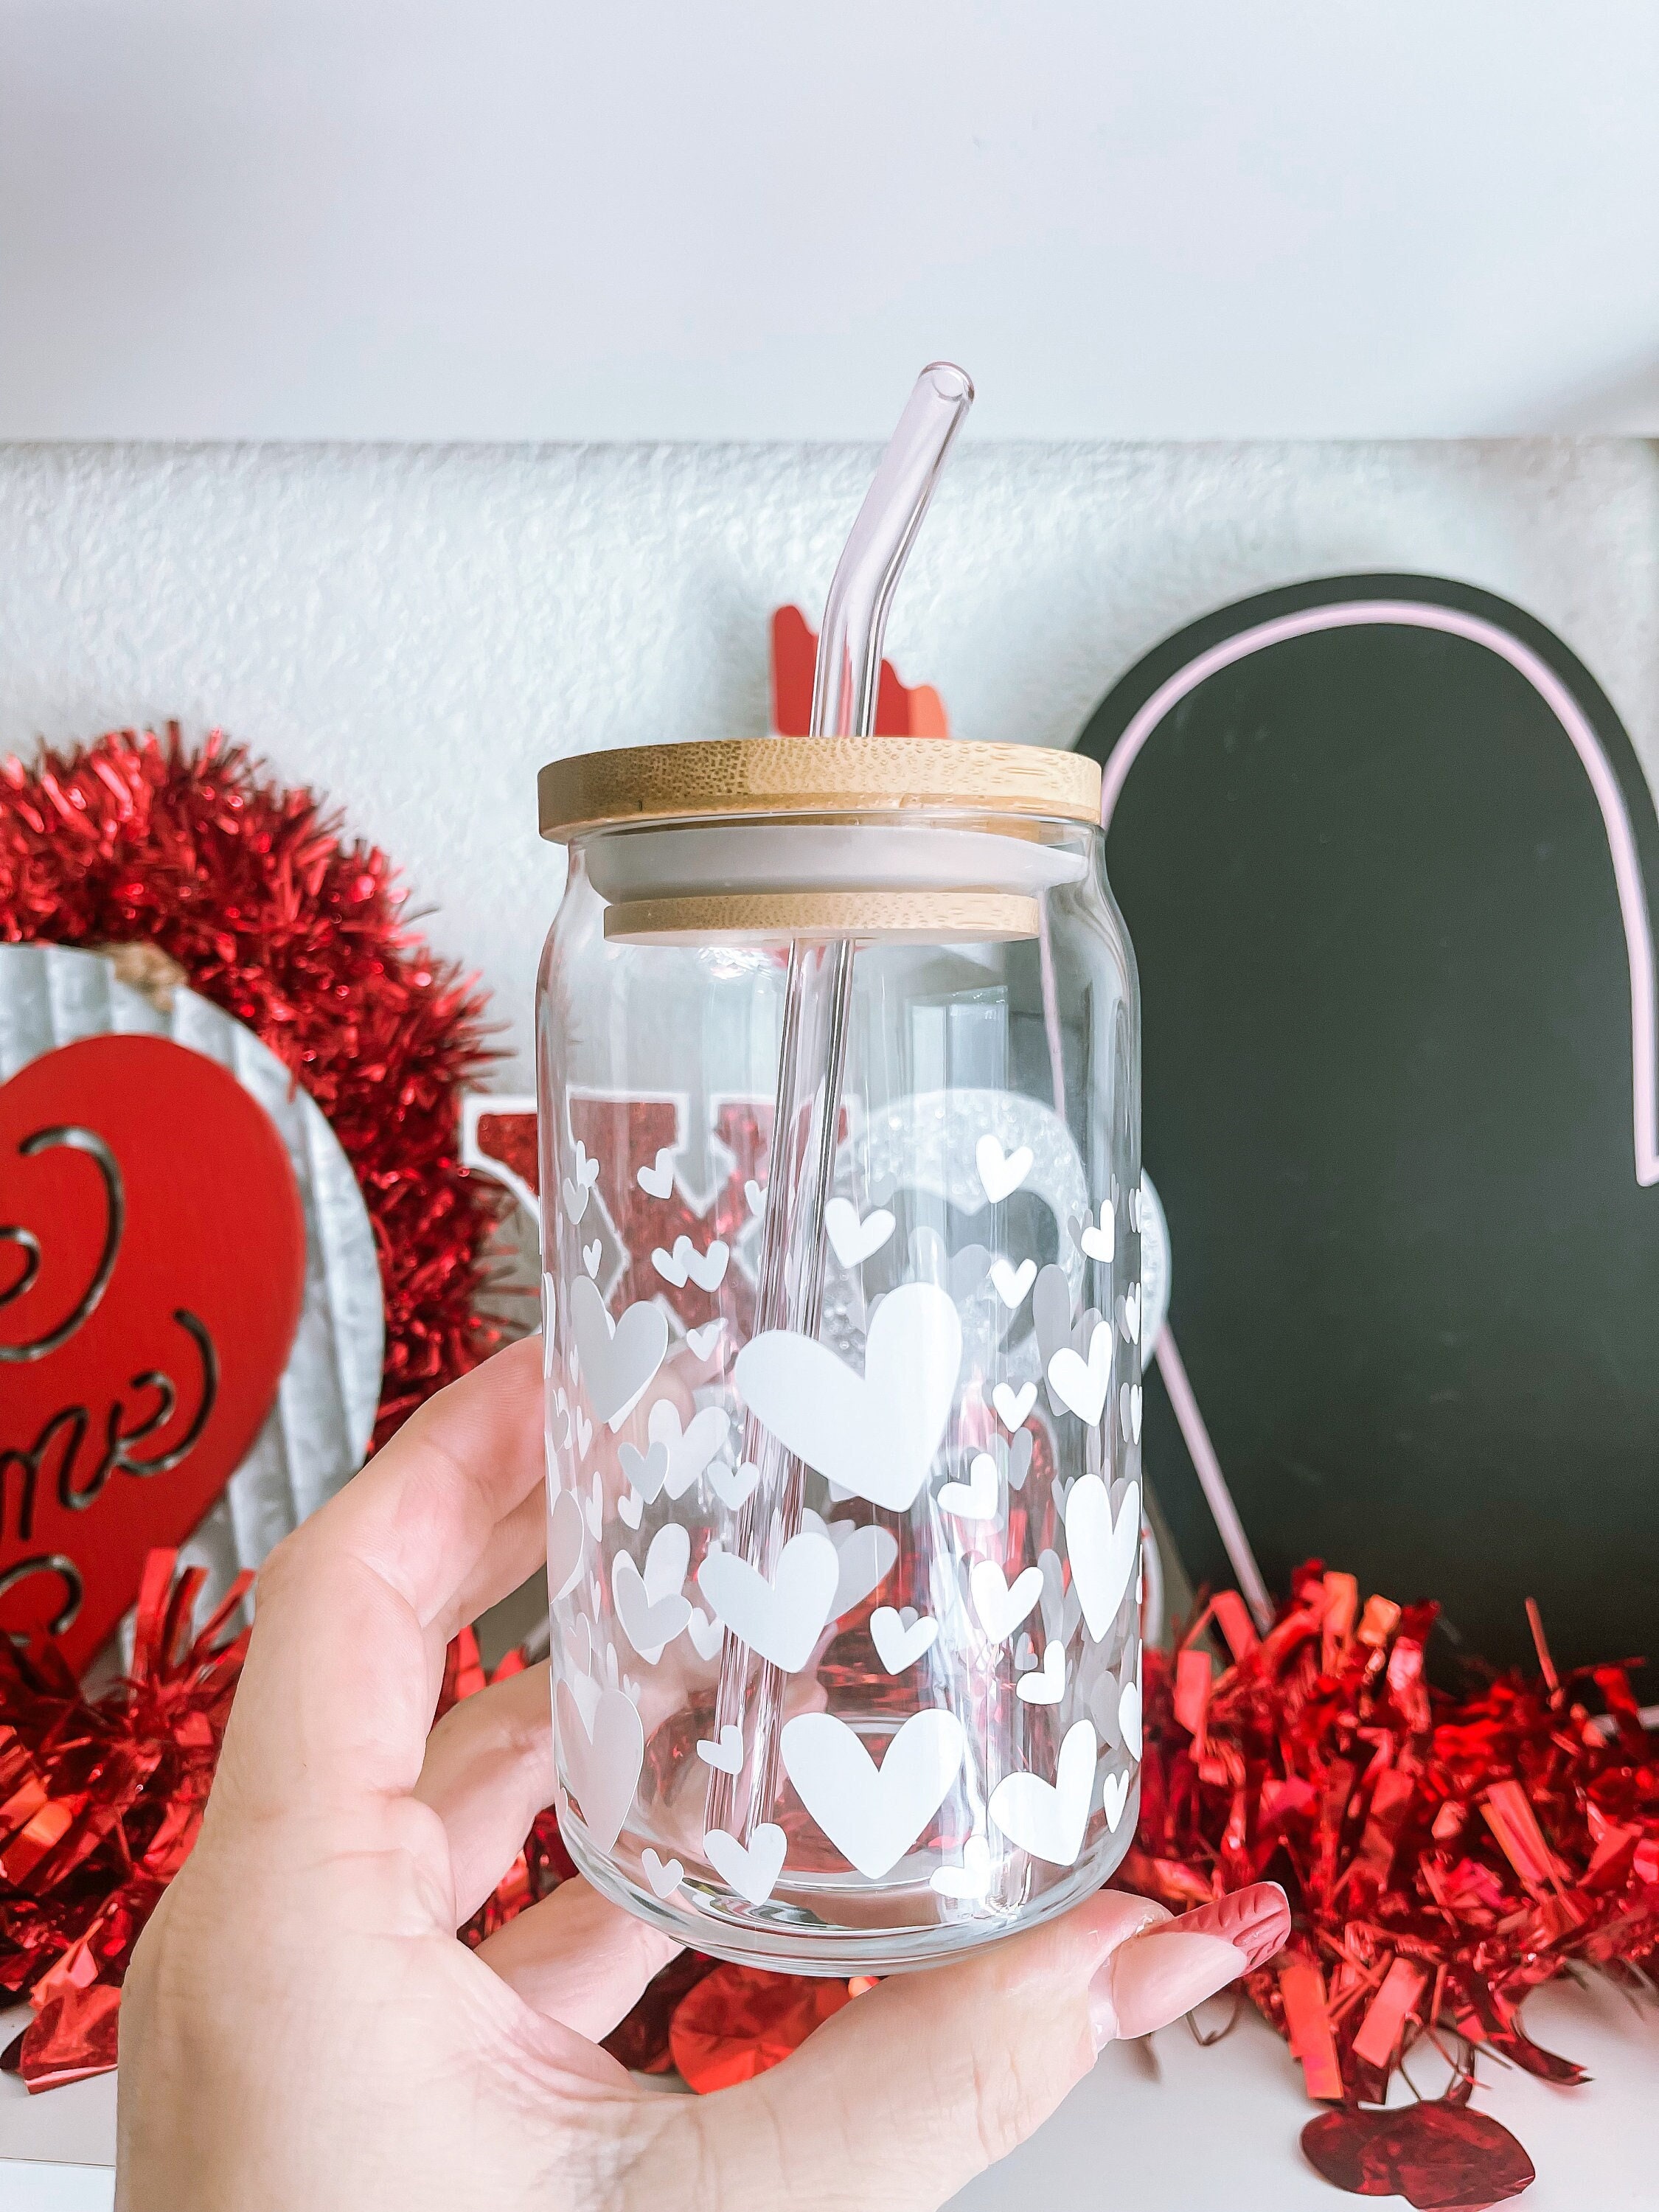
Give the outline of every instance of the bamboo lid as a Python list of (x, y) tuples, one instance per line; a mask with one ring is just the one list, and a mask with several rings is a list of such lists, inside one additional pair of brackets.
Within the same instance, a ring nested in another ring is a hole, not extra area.
[(629, 747), (576, 756), (544, 765), (538, 779), (541, 836), (562, 842), (605, 828), (749, 816), (773, 819), (968, 808), (979, 815), (1052, 818), (1097, 824), (1099, 818), (1101, 769), (1086, 756), (1046, 747), (933, 738), (765, 738)]

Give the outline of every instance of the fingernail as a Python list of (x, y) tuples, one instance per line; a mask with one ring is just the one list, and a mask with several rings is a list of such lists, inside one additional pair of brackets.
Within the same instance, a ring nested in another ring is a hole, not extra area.
[(1168, 2024), (1278, 1951), (1290, 1930), (1289, 1907), (1282, 1890), (1275, 1884), (1261, 1884), (1130, 1939), (1109, 1957), (1090, 1986), (1090, 2007), (1097, 2051), (1109, 2041), (1141, 2036)]

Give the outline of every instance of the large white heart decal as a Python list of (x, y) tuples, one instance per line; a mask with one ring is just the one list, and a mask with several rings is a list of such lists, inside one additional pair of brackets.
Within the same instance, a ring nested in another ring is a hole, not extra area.
[(644, 1734), (641, 1717), (631, 1699), (619, 1688), (606, 1688), (597, 1697), (591, 1730), (586, 1724), (568, 1684), (560, 1680), (554, 1698), (559, 1751), (567, 1780), (597, 1849), (607, 1852), (613, 1849), (632, 1802), (644, 1758)]
[(890, 1511), (908, 1510), (927, 1474), (949, 1420), (962, 1358), (961, 1325), (952, 1299), (932, 1284), (907, 1282), (884, 1297), (868, 1329), (865, 1374), (861, 1378), (823, 1345), (793, 1331), (764, 1331), (739, 1352), (732, 1371), (738, 1389), (757, 1419), (789, 1450), (842, 1490)]
[(994, 1644), (1006, 1640), (1040, 1600), (1043, 1590), (1043, 1575), (1037, 1566), (1030, 1566), (1022, 1571), (1009, 1586), (1000, 1565), (992, 1560), (975, 1559), (970, 1571), (969, 1585), (974, 1605), (988, 1638)]
[(583, 1378), (595, 1418), (608, 1422), (614, 1431), (652, 1382), (667, 1351), (668, 1330), (665, 1314), (656, 1304), (642, 1302), (629, 1305), (614, 1325), (597, 1285), (584, 1276), (577, 1278), (570, 1290), (569, 1306)]
[(787, 1674), (803, 1668), (830, 1615), (841, 1571), (836, 1547), (827, 1536), (811, 1531), (797, 1535), (784, 1547), (773, 1583), (746, 1561), (723, 1551), (707, 1554), (698, 1571), (697, 1582), (716, 1619), (743, 1643)]
[(1091, 1638), (1098, 1643), (1107, 1632), (1133, 1577), (1140, 1534), (1140, 1501), (1139, 1483), (1129, 1484), (1114, 1519), (1106, 1486), (1100, 1476), (1089, 1474), (1073, 1486), (1066, 1506), (1065, 1529), (1073, 1580)]
[(878, 1768), (857, 1732), (828, 1712), (804, 1714), (785, 1723), (780, 1741), (784, 1766), (805, 1806), (833, 1844), (866, 1879), (879, 1880), (911, 1849), (944, 1802), (961, 1767), (966, 1741), (961, 1724), (951, 1712), (938, 1710), (915, 1713), (899, 1728)]
[(1029, 1772), (1006, 1777), (994, 1789), (988, 1806), (991, 1820), (1012, 1844), (1051, 1863), (1066, 1868), (1074, 1863), (1081, 1850), (1092, 1796), (1097, 1753), (1095, 1729), (1087, 1720), (1079, 1720), (1068, 1729), (1060, 1746), (1054, 1785)]

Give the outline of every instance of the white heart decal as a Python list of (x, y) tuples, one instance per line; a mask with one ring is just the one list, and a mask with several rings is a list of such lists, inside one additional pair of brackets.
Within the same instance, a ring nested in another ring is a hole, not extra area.
[(739, 1510), (759, 1482), (759, 1468), (751, 1462), (743, 1462), (735, 1471), (716, 1459), (708, 1468), (710, 1484), (721, 1503), (732, 1513)]
[(596, 1541), (599, 1539), (602, 1531), (604, 1514), (603, 1488), (600, 1477), (596, 1474), (592, 1479), (591, 1492), (582, 1501), (582, 1510), (590, 1531)]
[(837, 1548), (838, 1576), (831, 1616), (837, 1619), (852, 1610), (875, 1589), (890, 1571), (897, 1558), (898, 1542), (893, 1531), (875, 1524), (860, 1526), (842, 1520), (830, 1524), (827, 1532)]
[(582, 1257), (585, 1269), (590, 1279), (596, 1279), (601, 1255), (601, 1240), (596, 1239), (582, 1249)]
[(904, 1284), (884, 1297), (867, 1331), (865, 1376), (860, 1377), (824, 1345), (792, 1331), (768, 1331), (752, 1340), (738, 1355), (733, 1371), (736, 1385), (755, 1415), (782, 1444), (829, 1480), (878, 1506), (896, 1511), (908, 1510), (925, 1479), (950, 1419), (962, 1355), (961, 1326), (953, 1301), (931, 1284)]
[(1140, 1495), (1139, 1483), (1129, 1484), (1114, 1519), (1105, 1484), (1098, 1474), (1079, 1477), (1070, 1492), (1066, 1517), (1066, 1534), (1073, 1580), (1091, 1638), (1098, 1644), (1107, 1633), (1133, 1577), (1140, 1536)]
[(641, 1525), (645, 1502), (636, 1491), (630, 1488), (618, 1501), (617, 1510), (619, 1517), (631, 1530), (637, 1531)]
[(723, 1641), (723, 1632), (719, 1624), (712, 1620), (699, 1607), (693, 1607), (688, 1626), (688, 1632), (694, 1647), (703, 1662), (712, 1661), (719, 1651)]
[(758, 1182), (751, 1178), (744, 1182), (744, 1196), (750, 1214), (757, 1218), (763, 1213), (765, 1202), (765, 1194)]
[(1039, 1554), (1038, 1565), (1043, 1576), (1044, 1587), (1042, 1601), (1042, 1613), (1047, 1636), (1051, 1642), (1066, 1644), (1081, 1615), (1081, 1605), (1074, 1579), (1069, 1589), (1065, 1586), (1062, 1565), (1056, 1552), (1047, 1548)]
[(572, 1415), (580, 1457), (585, 1460), (590, 1447), (592, 1435), (592, 1424), (578, 1407)]
[(729, 1255), (729, 1247), (724, 1240), (714, 1239), (701, 1255), (693, 1249), (686, 1262), (691, 1280), (704, 1291), (711, 1293), (719, 1288), (726, 1274)]
[(1022, 1491), (1030, 1471), (1034, 1449), (1034, 1437), (1029, 1429), (1021, 1429), (1012, 1437), (1006, 1455), (1005, 1470), (1011, 1486), (1016, 1492)]
[(1139, 1761), (1143, 1748), (1142, 1717), (1142, 1693), (1139, 1679), (1125, 1682), (1120, 1695), (1118, 1709), (1118, 1721), (1123, 1743), (1133, 1760)]
[(698, 1758), (712, 1768), (732, 1776), (738, 1774), (743, 1765), (744, 1752), (743, 1735), (737, 1724), (728, 1723), (721, 1729), (718, 1742), (707, 1740), (698, 1740), (696, 1748)]
[(565, 1596), (576, 1583), (581, 1571), (585, 1537), (585, 1520), (578, 1500), (570, 1492), (561, 1491), (553, 1498), (548, 1516), (547, 1575), (550, 1601), (555, 1602)]
[(939, 1634), (939, 1621), (930, 1616), (913, 1617), (908, 1623), (901, 1613), (890, 1606), (874, 1610), (869, 1622), (872, 1643), (885, 1670), (890, 1674), (901, 1674), (918, 1661), (933, 1644)]
[(618, 1449), (618, 1461), (623, 1473), (646, 1503), (655, 1503), (669, 1472), (669, 1454), (666, 1443), (653, 1442), (643, 1455), (630, 1443), (623, 1443)]
[(831, 1200), (824, 1208), (824, 1228), (842, 1267), (851, 1270), (881, 1249), (890, 1239), (896, 1225), (895, 1216), (886, 1209), (876, 1208), (861, 1221), (854, 1205), (843, 1197)]
[(1109, 1775), (1103, 1781), (1103, 1805), (1109, 1831), (1115, 1833), (1121, 1820), (1132, 1784), (1132, 1776), (1127, 1771), (1121, 1774)]
[(1050, 1706), (1061, 1701), (1066, 1686), (1066, 1668), (1063, 1646), (1051, 1641), (1045, 1647), (1042, 1666), (1021, 1676), (1017, 1684), (1017, 1692), (1021, 1700)]
[(975, 1148), (975, 1164), (988, 1198), (994, 1204), (1005, 1200), (1024, 1182), (1033, 1164), (1033, 1154), (1030, 1146), (1021, 1146), (1011, 1155), (1005, 1156), (1002, 1146), (994, 1135), (988, 1133), (980, 1138)]
[(666, 1492), (671, 1499), (678, 1499), (695, 1483), (726, 1442), (731, 1428), (730, 1416), (720, 1407), (705, 1407), (683, 1431), (678, 1410), (671, 1401), (659, 1400), (651, 1407), (647, 1419), (647, 1432), (653, 1446), (663, 1445), (667, 1454)]
[(1059, 1751), (1055, 1783), (1051, 1785), (1035, 1774), (1022, 1773), (1004, 1778), (991, 1793), (988, 1809), (991, 1819), (1012, 1844), (1050, 1863), (1065, 1868), (1074, 1863), (1081, 1850), (1092, 1796), (1097, 1751), (1096, 1732), (1088, 1720), (1079, 1720), (1068, 1728)]
[(1141, 1429), (1143, 1405), (1141, 1384), (1136, 1382), (1121, 1385), (1120, 1395), (1120, 1413), (1123, 1435), (1126, 1442), (1139, 1443)]
[(1085, 1222), (1078, 1243), (1084, 1255), (1103, 1264), (1109, 1264), (1115, 1256), (1115, 1214), (1109, 1208), (1103, 1206), (1098, 1226)]
[(1004, 1643), (1038, 1601), (1042, 1591), (1042, 1574), (1036, 1565), (1024, 1569), (1009, 1586), (1000, 1565), (993, 1560), (975, 1559), (970, 1571), (969, 1585), (975, 1607), (987, 1637), (994, 1644)]
[(937, 1496), (941, 1510), (957, 1518), (976, 1521), (994, 1520), (1000, 1504), (1000, 1487), (997, 1462), (987, 1453), (977, 1453), (971, 1462), (969, 1484), (952, 1482), (942, 1486)]
[(630, 1698), (619, 1688), (605, 1688), (595, 1700), (591, 1726), (585, 1720), (569, 1686), (561, 1679), (555, 1692), (555, 1713), (559, 1751), (567, 1781), (597, 1849), (606, 1853), (613, 1850), (633, 1800), (644, 1759), (644, 1733), (639, 1713)]
[(660, 1200), (668, 1197), (673, 1181), (672, 1165), (676, 1148), (667, 1146), (658, 1152), (653, 1166), (642, 1166), (637, 1170), (636, 1178), (639, 1187), (649, 1195)]
[(691, 1607), (681, 1593), (689, 1561), (690, 1537), (684, 1527), (671, 1521), (657, 1532), (649, 1548), (643, 1576), (627, 1553), (618, 1553), (612, 1560), (612, 1592), (617, 1619), (632, 1647), (647, 1663), (656, 1664), (664, 1648), (689, 1624)]
[(667, 1352), (667, 1319), (659, 1306), (644, 1301), (629, 1306), (614, 1325), (597, 1286), (585, 1277), (576, 1279), (570, 1291), (571, 1316), (588, 1398), (596, 1419), (608, 1422), (613, 1432), (649, 1386)]
[(1017, 1393), (1006, 1383), (999, 1383), (993, 1393), (993, 1405), (1000, 1421), (1011, 1435), (1022, 1429), (1035, 1404), (1037, 1394), (1037, 1384), (1028, 1381)]
[(756, 1826), (746, 1850), (734, 1836), (718, 1829), (708, 1831), (703, 1838), (704, 1853), (729, 1887), (752, 1905), (760, 1905), (769, 1897), (781, 1871), (787, 1847), (783, 1829), (769, 1823)]
[(1130, 1342), (1139, 1341), (1141, 1322), (1141, 1293), (1139, 1285), (1134, 1285), (1126, 1293), (1122, 1303), (1123, 1313), (1123, 1328), (1126, 1337)]
[(930, 1882), (935, 1892), (944, 1896), (966, 1901), (981, 1900), (989, 1892), (992, 1869), (988, 1845), (983, 1835), (975, 1834), (963, 1844), (961, 1866), (942, 1865), (930, 1875)]
[(1037, 1275), (1036, 1261), (1028, 1256), (1016, 1270), (1006, 1258), (999, 1258), (989, 1270), (992, 1281), (1003, 1304), (1011, 1310), (1018, 1308)]
[(665, 1901), (679, 1886), (684, 1877), (683, 1863), (676, 1857), (665, 1863), (652, 1847), (647, 1846), (642, 1853), (642, 1863), (649, 1887), (659, 1901)]
[(723, 1330), (725, 1324), (723, 1316), (719, 1316), (700, 1328), (687, 1329), (686, 1340), (694, 1354), (699, 1360), (707, 1361)]
[(723, 1551), (708, 1553), (698, 1569), (697, 1583), (717, 1620), (746, 1645), (789, 1674), (804, 1667), (830, 1616), (840, 1571), (836, 1546), (825, 1536), (810, 1530), (793, 1538), (784, 1547), (773, 1583), (746, 1561)]
[(673, 1287), (683, 1288), (688, 1280), (687, 1259), (692, 1249), (689, 1237), (681, 1236), (678, 1240), (672, 1255), (658, 1247), (652, 1252), (652, 1265), (656, 1273)]
[(1103, 1322), (1092, 1331), (1087, 1362), (1069, 1345), (1054, 1352), (1047, 1370), (1050, 1384), (1066, 1407), (1091, 1426), (1098, 1424), (1109, 1382), (1113, 1351), (1113, 1331)]
[(780, 1741), (784, 1767), (807, 1810), (830, 1842), (866, 1879), (880, 1880), (908, 1852), (943, 1803), (961, 1767), (965, 1747), (964, 1732), (954, 1714), (940, 1710), (913, 1713), (897, 1730), (878, 1767), (857, 1731), (829, 1712), (803, 1714), (785, 1723)]

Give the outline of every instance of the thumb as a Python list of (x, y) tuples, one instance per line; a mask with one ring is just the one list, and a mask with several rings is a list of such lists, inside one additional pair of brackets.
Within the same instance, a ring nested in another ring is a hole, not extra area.
[[(1120, 1893), (1102, 1891), (1054, 1923), (984, 1948), (957, 1966), (893, 1977), (835, 2015), (785, 2063), (752, 2081), (704, 2100), (700, 2117), (720, 2174), (725, 2212), (881, 2204), (884, 2212), (930, 2212), (1035, 2130), (1091, 2066), (1099, 2045), (1128, 2027), (1131, 2008), (1111, 1996), (1120, 1960), (1170, 1917), (1154, 1903)], [(1226, 1941), (1199, 1941), (1211, 1978), (1202, 1990), (1183, 1984), (1172, 2017), (1243, 1971), (1245, 1957)], [(1146, 2018), (1132, 2033), (1162, 2024)]]

